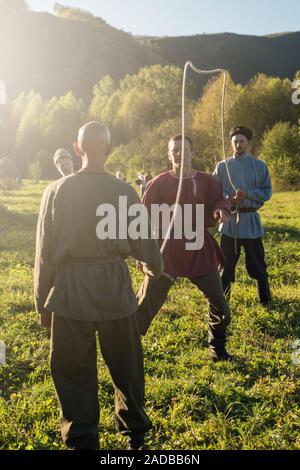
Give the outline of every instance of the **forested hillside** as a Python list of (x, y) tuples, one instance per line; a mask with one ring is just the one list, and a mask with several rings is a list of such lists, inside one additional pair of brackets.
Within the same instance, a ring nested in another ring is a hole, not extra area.
[[(1, 51), (0, 78), (8, 83), (8, 94), (13, 98), (22, 91), (27, 92), (33, 89), (45, 97), (60, 96), (71, 90), (81, 98), (89, 98), (94, 84), (108, 74), (118, 81), (129, 73), (134, 74), (142, 67), (155, 64), (182, 66), (186, 60), (191, 59), (202, 68), (224, 67), (230, 71), (235, 82), (244, 84), (258, 73), (292, 78), (300, 67), (300, 32), (264, 37), (247, 36), (227, 33), (211, 35), (200, 34), (188, 37), (169, 37), (152, 39), (136, 38), (107, 24), (104, 20), (84, 11), (56, 5), (55, 14), (33, 12), (20, 7), (24, 2), (1, 0), (0, 5), (0, 47)], [(16, 3), (20, 6), (16, 9), (7, 6)], [(195, 82), (199, 83), (198, 78), (194, 76)]]

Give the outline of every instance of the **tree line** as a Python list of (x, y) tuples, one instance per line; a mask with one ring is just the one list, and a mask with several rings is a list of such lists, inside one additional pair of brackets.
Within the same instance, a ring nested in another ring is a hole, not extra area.
[[(182, 70), (174, 66), (155, 65), (143, 68), (136, 74), (127, 76), (117, 83), (111, 76), (104, 77), (94, 87), (91, 102), (78, 99), (72, 91), (63, 96), (45, 99), (37, 92), (22, 93), (14, 99), (0, 106), (0, 125), (1, 157), (11, 158), (23, 177), (56, 178), (52, 160), (55, 150), (61, 146), (71, 150), (79, 127), (87, 120), (95, 119), (104, 121), (111, 129), (113, 141), (111, 153), (107, 162), (107, 170), (113, 173), (121, 171), (128, 180), (134, 180), (138, 171), (142, 170), (153, 175), (168, 168), (167, 143), (170, 136), (181, 131), (181, 102)], [(252, 145), (252, 152), (267, 162), (278, 187), (295, 188), (300, 187), (300, 106), (292, 103), (292, 81), (259, 74), (244, 86), (236, 84), (229, 76), (226, 97), (225, 122), (228, 155), (230, 155), (229, 129), (237, 124), (252, 127), (255, 135)], [(220, 109), (222, 88), (222, 76), (214, 76), (206, 85), (201, 97), (197, 99), (197, 90), (191, 79), (187, 85), (187, 123), (186, 132), (190, 134), (195, 144), (194, 160), (196, 168), (209, 172), (222, 157)], [(294, 78), (299, 80), (300, 72)]]

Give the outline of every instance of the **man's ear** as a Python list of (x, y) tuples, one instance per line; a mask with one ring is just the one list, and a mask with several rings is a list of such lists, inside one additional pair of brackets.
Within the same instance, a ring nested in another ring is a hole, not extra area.
[(73, 145), (73, 149), (75, 154), (79, 157), (81, 158), (83, 155), (81, 149), (79, 147), (77, 142), (76, 141)]

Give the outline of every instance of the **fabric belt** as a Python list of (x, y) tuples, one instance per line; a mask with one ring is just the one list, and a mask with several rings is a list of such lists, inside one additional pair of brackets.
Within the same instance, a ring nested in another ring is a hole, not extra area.
[(258, 211), (258, 209), (256, 208), (239, 208), (239, 212), (242, 213), (254, 213)]
[(104, 257), (84, 258), (75, 258), (69, 257), (64, 259), (60, 264), (61, 265), (101, 265), (113, 263), (119, 261), (121, 261), (122, 258), (118, 256), (113, 256), (109, 257)]

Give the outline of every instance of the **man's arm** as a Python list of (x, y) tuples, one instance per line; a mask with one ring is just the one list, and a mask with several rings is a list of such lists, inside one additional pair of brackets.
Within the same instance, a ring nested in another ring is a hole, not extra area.
[(54, 195), (53, 184), (49, 187), (45, 189), (41, 203), (37, 227), (36, 238), (35, 271), (34, 269), (34, 291), (36, 311), (41, 315), (41, 323), (48, 327), (51, 313), (43, 307), (44, 306), (50, 290), (52, 286), (56, 267), (51, 262), (51, 245), (52, 223), (52, 204)]
[(213, 225), (217, 222), (224, 223), (227, 221), (231, 214), (231, 203), (230, 198), (226, 198), (223, 191), (222, 184), (216, 179), (212, 178), (211, 181), (209, 191), (209, 204), (215, 223), (211, 225)]
[[(163, 258), (162, 258), (157, 240), (151, 237), (152, 231), (149, 215), (147, 209), (144, 211), (145, 223), (147, 223), (149, 239), (144, 239), (140, 238), (136, 240), (131, 237), (129, 232), (128, 236), (128, 240), (132, 251), (132, 256), (138, 261), (143, 263), (141, 269), (141, 265), (142, 264), (138, 263), (139, 268), (147, 275), (155, 279), (159, 278), (163, 272)], [(142, 209), (145, 209), (145, 207), (141, 202), (136, 192), (132, 188), (132, 192), (130, 200), (130, 205), (136, 204), (140, 204)]]
[(230, 193), (224, 189), (225, 181), (227, 181), (228, 180), (228, 176), (226, 171), (224, 170), (226, 169), (225, 164), (223, 166), (222, 162), (221, 162), (217, 164), (215, 169), (213, 173), (214, 178), (222, 185), (223, 189), (223, 194), (225, 199), (229, 199), (232, 195), (232, 193)]
[(272, 195), (272, 185), (270, 175), (267, 166), (264, 162), (260, 161), (261, 167), (260, 172), (261, 170), (262, 175), (260, 177), (261, 181), (260, 186), (261, 187), (248, 190), (247, 191), (246, 199), (248, 199), (251, 201), (256, 201), (262, 203), (266, 202), (271, 199)]

